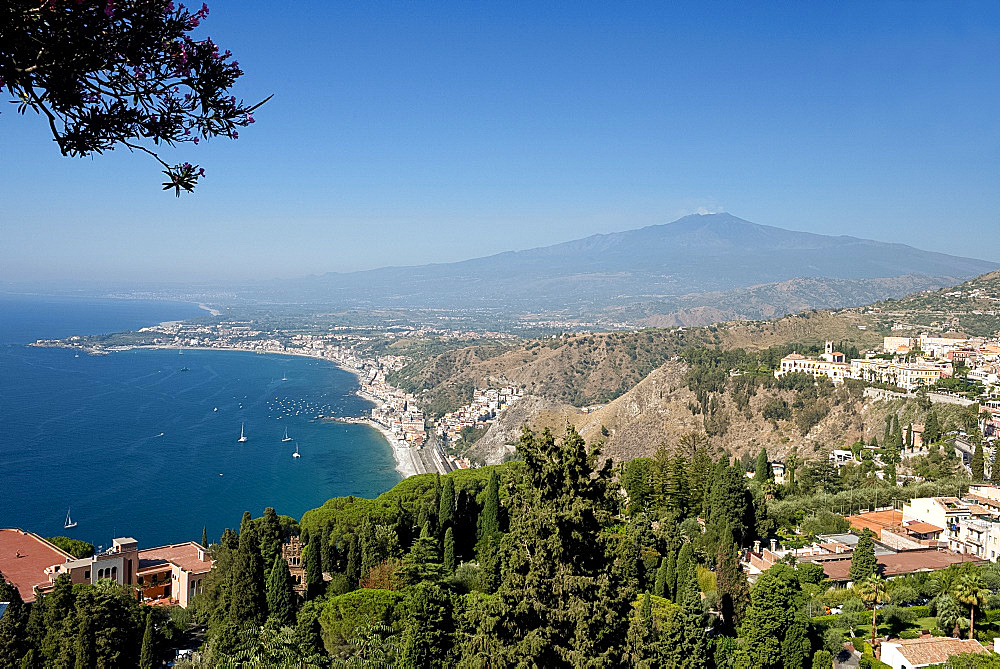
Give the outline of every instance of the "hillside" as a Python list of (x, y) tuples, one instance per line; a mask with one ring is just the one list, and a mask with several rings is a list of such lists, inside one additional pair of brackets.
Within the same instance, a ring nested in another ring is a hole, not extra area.
[(885, 328), (895, 327), (899, 330), (941, 330), (958, 329), (975, 336), (991, 336), (1000, 330), (1000, 270), (973, 279), (958, 285), (932, 291), (919, 292), (897, 300), (885, 301), (872, 305), (872, 311), (876, 313), (877, 321)]
[(919, 290), (941, 287), (998, 268), (996, 263), (920, 250), (901, 244), (799, 232), (753, 223), (728, 214), (691, 215), (669, 223), (453, 263), (388, 268), (264, 283), (244, 290), (256, 300), (328, 305), (332, 308), (482, 310), (516, 316), (541, 313), (564, 319), (592, 319), (602, 322), (650, 320), (648, 325), (707, 324), (719, 320), (770, 317), (809, 308), (854, 306)]

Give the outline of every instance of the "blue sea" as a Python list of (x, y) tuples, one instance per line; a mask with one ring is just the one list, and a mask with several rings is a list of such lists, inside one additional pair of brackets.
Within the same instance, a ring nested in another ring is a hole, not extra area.
[[(358, 416), (372, 405), (355, 395), (356, 377), (326, 362), (299, 357), (224, 351), (137, 350), (93, 356), (68, 350), (26, 347), (34, 339), (113, 332), (206, 314), (195, 305), (169, 302), (21, 297), (0, 294), (0, 527), (18, 527), (45, 536), (66, 535), (107, 547), (114, 536), (133, 536), (145, 547), (200, 538), (203, 525), (214, 540), (227, 527), (237, 527), (244, 509), (259, 516), (267, 505), (296, 518), (335, 495), (375, 496), (399, 482), (389, 443), (372, 427), (319, 420), (317, 416)], [(63, 529), (68, 510), (77, 527)], [(248, 439), (237, 444), (242, 426)], [(301, 458), (291, 457), (297, 443)], [(286, 428), (291, 441), (282, 443)]]

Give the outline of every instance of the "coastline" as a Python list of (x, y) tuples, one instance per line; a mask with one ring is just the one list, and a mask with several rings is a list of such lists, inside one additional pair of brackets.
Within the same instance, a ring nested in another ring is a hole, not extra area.
[[(143, 350), (169, 350), (234, 351), (264, 355), (283, 355), (308, 358), (327, 362), (340, 369), (353, 375), (360, 385), (361, 379), (361, 371), (339, 361), (311, 354), (288, 351), (270, 351), (262, 352), (233, 347), (147, 345), (143, 346), (113, 347), (109, 349), (84, 349), (90, 355), (106, 355), (110, 351)], [(391, 448), (396, 465), (395, 469), (403, 480), (418, 473), (411, 449), (405, 442), (397, 439), (391, 431), (370, 418), (370, 415), (351, 417), (359, 420), (353, 422), (363, 423), (379, 432)], [(358, 396), (380, 407), (384, 403), (358, 388), (354, 392)], [(71, 345), (64, 348), (76, 348)]]

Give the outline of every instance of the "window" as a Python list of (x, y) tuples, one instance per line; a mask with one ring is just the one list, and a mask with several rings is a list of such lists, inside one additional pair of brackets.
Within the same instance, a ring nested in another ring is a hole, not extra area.
[(85, 579), (89, 580), (91, 576), (91, 572), (90, 570), (86, 570), (84, 575)]
[(112, 579), (117, 580), (117, 567), (115, 566), (111, 568), (111, 577)]

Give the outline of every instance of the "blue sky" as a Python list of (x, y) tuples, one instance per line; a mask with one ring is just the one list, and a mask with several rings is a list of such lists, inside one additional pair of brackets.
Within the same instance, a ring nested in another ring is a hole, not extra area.
[(849, 234), (1000, 261), (1000, 2), (679, 3), (280, 3), (216, 0), (201, 31), (236, 54), (246, 74), (234, 92), (247, 100), (275, 94), (237, 141), (217, 140), (166, 157), (200, 163), (209, 174), (196, 193), (178, 199), (160, 191), (158, 166), (146, 157), (118, 151), (91, 159), (61, 158), (40, 117), (18, 116), (7, 102), (0, 117), (1, 281), (101, 279), (160, 281), (260, 278), (456, 260), (670, 221), (697, 210), (724, 210), (754, 222), (829, 234)]

